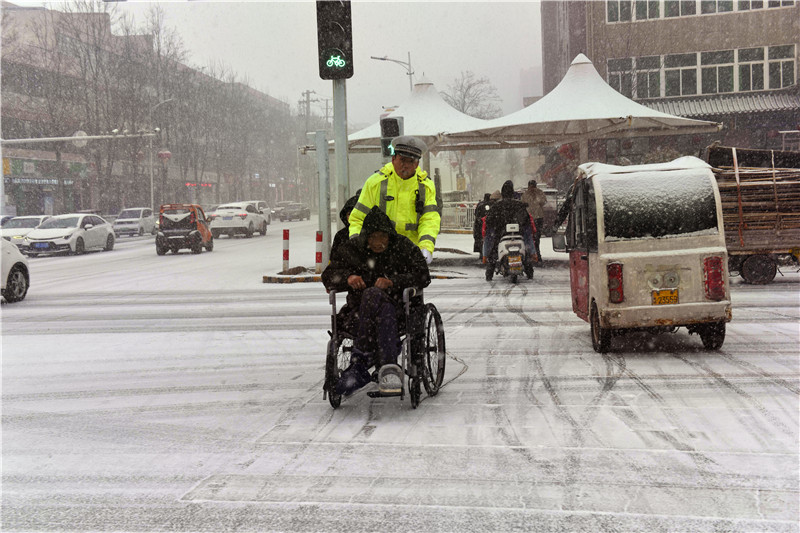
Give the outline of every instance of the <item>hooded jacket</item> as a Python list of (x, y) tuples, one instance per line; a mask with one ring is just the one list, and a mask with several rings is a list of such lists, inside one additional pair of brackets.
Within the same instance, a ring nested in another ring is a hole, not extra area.
[(349, 215), (356, 205), (361, 189), (359, 189), (356, 194), (347, 200), (339, 213), (339, 216), (345, 226), (335, 233), (331, 247), (330, 256), (333, 257), (341, 248), (343, 244), (349, 240)]
[[(350, 238), (361, 232), (364, 219), (373, 207), (378, 206), (393, 221), (396, 232), (407, 237), (418, 246), (433, 252), (440, 228), (441, 221), (437, 206), (435, 185), (424, 170), (417, 168), (415, 176), (406, 180), (397, 175), (391, 162), (368, 178), (363, 187), (356, 206), (350, 216)], [(417, 213), (416, 202), (419, 197), (421, 201), (421, 212)]]
[[(368, 288), (372, 287), (379, 277), (389, 278), (394, 285), (386, 292), (398, 302), (402, 302), (402, 291), (409, 287), (424, 288), (430, 284), (430, 276), (427, 264), (419, 248), (406, 237), (397, 233), (394, 228), (394, 224), (385, 213), (375, 206), (369, 212), (363, 220), (363, 228), (359, 235), (343, 244), (341, 250), (322, 273), (322, 281), (327, 290), (348, 291), (348, 304), (354, 309), (358, 309), (361, 291), (354, 290), (347, 283), (348, 276), (360, 275)], [(374, 253), (367, 245), (368, 236), (377, 231), (383, 231), (389, 235), (389, 243), (386, 250), (381, 253)]]

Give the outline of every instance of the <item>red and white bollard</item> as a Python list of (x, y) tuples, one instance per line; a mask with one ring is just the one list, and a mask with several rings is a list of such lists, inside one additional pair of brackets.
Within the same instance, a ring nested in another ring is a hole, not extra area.
[(289, 269), (289, 229), (284, 229), (283, 232), (283, 272), (287, 272)]
[(315, 268), (315, 272), (319, 275), (322, 271), (322, 251), (323, 231), (316, 231), (316, 245)]

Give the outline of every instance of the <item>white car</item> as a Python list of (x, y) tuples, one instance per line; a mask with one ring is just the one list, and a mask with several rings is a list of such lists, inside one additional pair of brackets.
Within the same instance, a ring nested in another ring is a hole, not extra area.
[(271, 220), (272, 210), (265, 201), (252, 200), (244, 201), (246, 203), (252, 203), (256, 208), (256, 210), (264, 216), (268, 225), (271, 224)]
[(20, 301), (26, 296), (30, 283), (30, 279), (27, 258), (18, 250), (17, 246), (2, 238), (2, 260), (0, 263), (2, 266), (1, 290), (3, 298), (9, 303)]
[(32, 230), (51, 217), (47, 215), (40, 216), (17, 216), (6, 222), (0, 230), (0, 236), (4, 239), (16, 244), (21, 243), (23, 238)]
[(123, 209), (113, 223), (114, 232), (116, 237), (123, 235), (136, 235), (141, 236), (146, 233), (151, 234), (155, 234), (155, 219), (151, 208), (141, 207), (129, 208)]
[(242, 233), (248, 238), (252, 237), (255, 232), (259, 232), (262, 236), (267, 234), (267, 222), (265, 216), (258, 211), (253, 203), (249, 202), (237, 202), (219, 205), (214, 212), (210, 214), (211, 221), (210, 228), (214, 238), (218, 238), (222, 234), (227, 234), (231, 237), (238, 233)]
[(113, 249), (115, 242), (115, 237), (112, 225), (98, 215), (77, 213), (71, 213), (52, 217), (27, 234), (20, 245), (20, 250), (30, 256), (34, 256), (44, 253), (73, 253), (77, 255), (89, 250), (101, 250), (108, 251)]

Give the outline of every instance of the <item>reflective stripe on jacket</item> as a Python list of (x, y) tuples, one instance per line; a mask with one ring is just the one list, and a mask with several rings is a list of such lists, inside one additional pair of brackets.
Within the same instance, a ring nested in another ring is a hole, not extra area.
[[(426, 172), (418, 168), (414, 177), (404, 180), (395, 173), (393, 165), (390, 161), (380, 170), (367, 179), (357, 203), (350, 216), (350, 238), (360, 233), (364, 218), (373, 206), (379, 206), (395, 224), (397, 233), (404, 235), (421, 248), (433, 252), (440, 227), (440, 216), (437, 208), (435, 186), (432, 180), (428, 179)], [(415, 203), (418, 197), (423, 198), (422, 212), (418, 214)]]

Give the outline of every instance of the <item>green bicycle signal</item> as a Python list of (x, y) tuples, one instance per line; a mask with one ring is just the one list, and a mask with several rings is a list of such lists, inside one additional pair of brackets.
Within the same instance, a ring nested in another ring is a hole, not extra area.
[(326, 66), (330, 68), (336, 68), (340, 69), (346, 67), (346, 60), (342, 59), (340, 55), (331, 55), (326, 62)]

